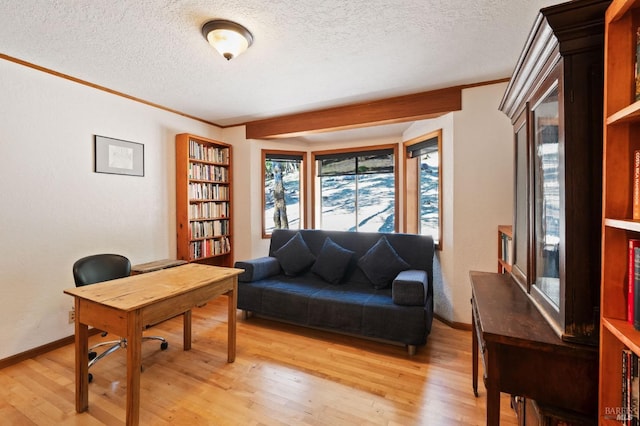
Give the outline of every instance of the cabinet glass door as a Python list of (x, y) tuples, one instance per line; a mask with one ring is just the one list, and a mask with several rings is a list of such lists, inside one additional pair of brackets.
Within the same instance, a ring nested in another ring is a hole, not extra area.
[(532, 284), (559, 310), (560, 302), (559, 256), (561, 240), (560, 235), (560, 215), (559, 136), (558, 132), (559, 118), (558, 89), (557, 83), (542, 99), (532, 111), (534, 131), (534, 180), (535, 184), (534, 193), (535, 204), (534, 209), (535, 227), (534, 231), (535, 249), (535, 276)]

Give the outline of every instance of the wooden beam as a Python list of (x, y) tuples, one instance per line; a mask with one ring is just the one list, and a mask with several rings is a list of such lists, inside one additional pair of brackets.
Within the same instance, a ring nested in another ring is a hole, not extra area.
[(300, 136), (307, 134), (394, 123), (434, 118), (453, 111), (461, 110), (462, 105), (461, 96), (462, 89), (467, 86), (458, 86), (368, 102), (324, 109), (254, 121), (246, 124), (246, 139), (273, 139)]

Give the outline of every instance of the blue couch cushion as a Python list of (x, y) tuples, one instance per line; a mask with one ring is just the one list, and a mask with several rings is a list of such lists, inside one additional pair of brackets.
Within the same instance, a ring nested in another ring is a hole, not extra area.
[(315, 257), (309, 249), (302, 236), (298, 231), (290, 240), (276, 251), (273, 254), (278, 260), (285, 274), (289, 276), (294, 276), (305, 270), (307, 268), (315, 261)]
[(311, 271), (315, 273), (329, 283), (334, 284), (339, 284), (348, 267), (354, 252), (346, 249), (334, 242), (331, 238), (327, 237), (324, 242), (320, 252), (316, 260), (311, 269)]
[(386, 288), (390, 285), (392, 281), (401, 271), (409, 269), (410, 265), (401, 258), (390, 244), (384, 235), (358, 260), (358, 265), (376, 289)]
[(239, 275), (238, 280), (241, 282), (248, 282), (257, 281), (280, 273), (281, 269), (279, 261), (273, 257), (268, 256), (244, 261), (237, 261), (234, 265), (235, 268), (244, 269), (244, 272)]
[(426, 301), (428, 285), (428, 279), (426, 271), (420, 270), (406, 270), (399, 273), (392, 283), (392, 299), (395, 304), (409, 306), (424, 306)]

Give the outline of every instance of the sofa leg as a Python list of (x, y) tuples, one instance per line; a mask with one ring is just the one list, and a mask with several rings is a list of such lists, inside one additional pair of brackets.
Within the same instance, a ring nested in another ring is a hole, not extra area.
[(242, 310), (242, 318), (243, 320), (247, 320), (251, 315), (251, 312), (246, 310)]
[(416, 353), (416, 349), (418, 348), (414, 345), (407, 345), (407, 349), (409, 357), (410, 356), (414, 356)]

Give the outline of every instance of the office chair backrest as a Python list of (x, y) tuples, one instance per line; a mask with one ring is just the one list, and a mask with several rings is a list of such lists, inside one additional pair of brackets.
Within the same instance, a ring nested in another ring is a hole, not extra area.
[(131, 264), (128, 258), (115, 254), (98, 254), (82, 258), (76, 261), (73, 266), (73, 276), (77, 287), (124, 277), (129, 276), (131, 271)]

